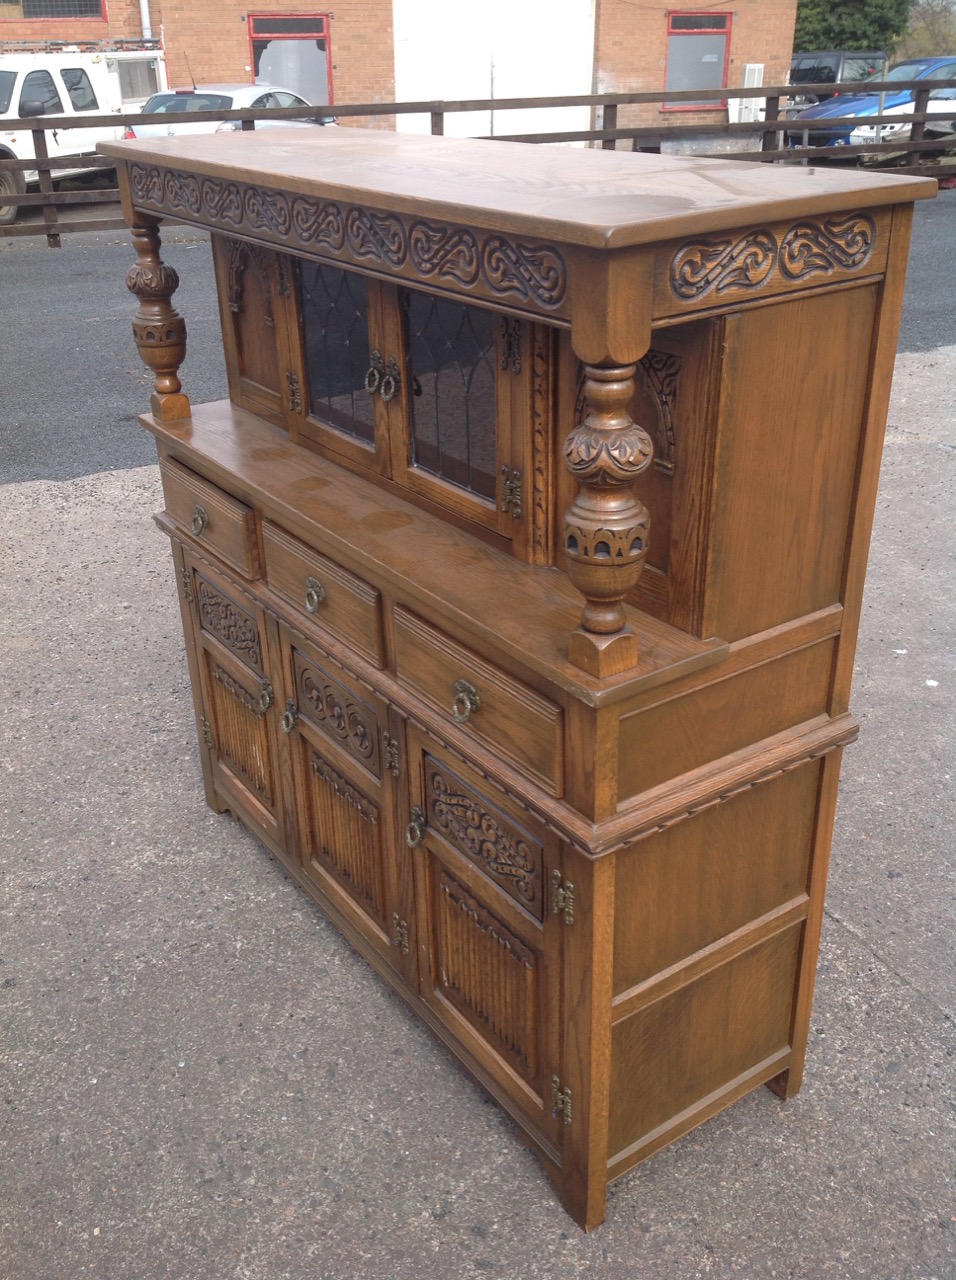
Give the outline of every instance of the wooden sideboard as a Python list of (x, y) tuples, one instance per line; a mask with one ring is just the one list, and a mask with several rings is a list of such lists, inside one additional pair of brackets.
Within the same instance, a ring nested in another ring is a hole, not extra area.
[[(157, 439), (166, 507), (157, 520), (172, 539), (208, 803), (238, 816), (512, 1117), (583, 1228), (603, 1221), (607, 1183), (761, 1083), (789, 1097), (802, 1081), (841, 751), (857, 734), (848, 699), (914, 200), (934, 193), (934, 182), (881, 175), (342, 130), (214, 135), (111, 144), (138, 256), (126, 282), (139, 301), (133, 335), (156, 380), (145, 426)], [(164, 218), (210, 230), (231, 396), (221, 403), (192, 406), (179, 381), (186, 325), (172, 305), (177, 275), (160, 258)]]

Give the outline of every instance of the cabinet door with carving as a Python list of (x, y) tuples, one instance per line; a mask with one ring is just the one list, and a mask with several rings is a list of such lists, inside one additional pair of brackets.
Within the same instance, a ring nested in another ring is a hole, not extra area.
[(554, 1113), (553, 1087), (561, 1074), (559, 1035), (561, 964), (565, 918), (553, 909), (552, 888), (558, 865), (558, 841), (518, 800), (499, 792), (416, 728), (409, 728), (410, 806), (407, 840), (413, 851), (418, 927), (421, 996), (463, 1049), (464, 1058), (518, 1121), (536, 1137), (558, 1163), (561, 1121)]
[(291, 291), (291, 261), (287, 255), (225, 236), (213, 234), (212, 243), (220, 308), (220, 316), (231, 399), (237, 404), (280, 425), (286, 425), (288, 413), (300, 405), (301, 394), (290, 352), (291, 330), (295, 325)]
[(299, 855), (303, 870), (318, 893), (334, 909), (338, 919), (402, 973), (415, 968), (407, 887), (402, 883), (396, 794), (402, 770), (400, 734), (393, 733), (389, 707), (380, 697), (299, 632), (279, 622), (283, 697), (282, 722), (295, 797)]
[(267, 642), (265, 617), (260, 607), (235, 581), (189, 550), (179, 548), (182, 592), (185, 603), (194, 680), (200, 690), (202, 747), (207, 759), (207, 774), (218, 797), (274, 849), (281, 846), (283, 821), (277, 774), (277, 715)]

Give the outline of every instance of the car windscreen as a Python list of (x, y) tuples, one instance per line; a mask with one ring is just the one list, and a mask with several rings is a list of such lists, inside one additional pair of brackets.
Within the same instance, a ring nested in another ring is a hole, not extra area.
[(888, 81), (912, 80), (919, 78), (928, 64), (923, 61), (910, 61), (893, 66), (882, 78)]
[(16, 73), (9, 71), (0, 71), (0, 113), (4, 113), (9, 110), (16, 78)]
[(192, 93), (190, 94), (158, 94), (149, 99), (143, 109), (143, 113), (172, 113), (231, 110), (233, 101), (231, 95), (204, 93)]

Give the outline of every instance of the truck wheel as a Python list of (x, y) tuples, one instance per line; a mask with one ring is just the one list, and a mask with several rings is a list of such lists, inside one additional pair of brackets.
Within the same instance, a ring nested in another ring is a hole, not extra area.
[(15, 222), (20, 210), (20, 206), (13, 204), (6, 205), (1, 203), (3, 196), (21, 194), (25, 191), (25, 184), (20, 173), (12, 170), (1, 170), (0, 175), (0, 225), (9, 225)]

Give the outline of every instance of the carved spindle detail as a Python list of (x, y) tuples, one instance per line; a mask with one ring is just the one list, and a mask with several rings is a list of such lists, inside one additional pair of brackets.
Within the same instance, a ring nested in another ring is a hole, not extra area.
[(607, 676), (634, 667), (638, 660), (636, 635), (626, 626), (623, 599), (640, 578), (647, 552), (650, 515), (634, 491), (634, 481), (652, 463), (653, 447), (648, 433), (631, 419), (627, 409), (634, 392), (635, 365), (615, 367), (585, 366), (584, 389), (585, 412), (582, 422), (568, 435), (564, 452), (566, 465), (582, 486), (565, 516), (564, 543), (570, 580), (586, 598), (580, 626), (569, 638), (569, 659), (596, 676)]
[(190, 417), (189, 397), (182, 393), (178, 372), (186, 353), (186, 328), (184, 320), (171, 304), (171, 297), (180, 284), (176, 270), (160, 261), (161, 240), (155, 223), (143, 223), (132, 228), (133, 241), (137, 252), (137, 261), (127, 274), (126, 283), (140, 304), (132, 323), (133, 333), (141, 358), (154, 372), (154, 389), (151, 399), (151, 409), (154, 416), (164, 422)]

